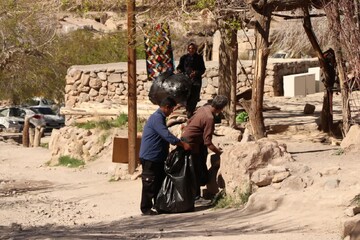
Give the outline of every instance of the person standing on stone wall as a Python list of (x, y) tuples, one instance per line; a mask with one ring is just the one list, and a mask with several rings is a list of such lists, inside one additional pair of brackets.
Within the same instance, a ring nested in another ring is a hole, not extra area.
[(142, 166), (142, 192), (140, 209), (144, 215), (154, 215), (158, 213), (152, 209), (155, 203), (158, 193), (165, 178), (164, 164), (169, 152), (169, 144), (180, 146), (187, 150), (192, 150), (189, 144), (180, 140), (169, 131), (166, 125), (166, 118), (173, 112), (176, 102), (173, 98), (167, 97), (161, 101), (160, 106), (149, 118), (145, 124), (142, 136), (139, 155)]
[(190, 43), (187, 48), (188, 53), (184, 55), (180, 58), (179, 64), (176, 69), (177, 71), (187, 75), (190, 79), (192, 83), (190, 94), (188, 98), (186, 106), (186, 110), (188, 118), (192, 116), (196, 108), (198, 101), (200, 101), (200, 94), (202, 82), (202, 76), (206, 70), (204, 61), (202, 56), (197, 53), (197, 47), (195, 43)]

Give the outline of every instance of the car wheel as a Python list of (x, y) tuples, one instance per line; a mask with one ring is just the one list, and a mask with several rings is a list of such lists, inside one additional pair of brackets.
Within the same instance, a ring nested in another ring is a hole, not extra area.
[(5, 131), (6, 127), (4, 125), (0, 125), (0, 132), (1, 132)]

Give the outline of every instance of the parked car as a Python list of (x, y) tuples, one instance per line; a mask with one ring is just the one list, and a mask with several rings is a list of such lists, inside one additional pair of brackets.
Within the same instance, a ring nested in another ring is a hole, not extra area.
[(285, 59), (283, 58), (288, 58), (289, 56), (287, 55), (290, 55), (286, 52), (282, 51), (279, 51), (275, 53), (270, 57), (275, 58), (281, 58)]
[(53, 129), (58, 129), (64, 126), (65, 126), (65, 120), (63, 116), (57, 114), (48, 106), (32, 106), (28, 108), (38, 114), (41, 114), (44, 118), (46, 125), (46, 131), (50, 131)]
[(0, 108), (0, 129), (4, 130), (5, 129), (13, 129), (17, 132), (21, 132), (23, 128), (26, 115), (27, 116), (31, 116), (30, 122), (30, 126), (45, 126), (45, 121), (44, 117), (40, 114), (38, 114), (30, 109), (19, 107), (15, 107), (11, 106), (13, 107), (6, 107)]

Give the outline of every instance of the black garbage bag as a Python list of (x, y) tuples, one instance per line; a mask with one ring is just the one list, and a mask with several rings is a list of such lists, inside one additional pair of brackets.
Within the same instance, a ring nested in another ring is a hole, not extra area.
[(149, 97), (150, 101), (154, 104), (159, 105), (163, 99), (167, 97), (171, 97), (178, 103), (185, 105), (188, 98), (190, 94), (191, 86), (191, 80), (185, 75), (181, 73), (177, 74), (173, 74), (172, 72), (166, 72), (159, 75), (153, 82), (150, 88), (149, 93)]
[(182, 148), (178, 147), (172, 151), (171, 151), (165, 163), (165, 168), (166, 176), (163, 183), (161, 188), (157, 196), (156, 203), (156, 208), (158, 212), (175, 213), (186, 212), (194, 210), (194, 200), (196, 192), (196, 181), (193, 163), (189, 153)]

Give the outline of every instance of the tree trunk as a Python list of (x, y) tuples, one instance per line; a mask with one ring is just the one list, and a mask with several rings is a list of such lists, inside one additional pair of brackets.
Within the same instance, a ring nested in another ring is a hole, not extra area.
[(332, 11), (335, 15), (333, 21), (329, 20), (330, 25), (332, 30), (332, 39), (334, 47), (335, 54), (340, 85), (342, 101), (342, 120), (343, 118), (342, 131), (343, 137), (345, 137), (350, 128), (351, 115), (351, 111), (349, 101), (349, 86), (345, 83), (346, 79), (346, 75), (345, 71), (344, 62), (345, 62), (343, 57), (341, 43), (340, 38), (341, 30), (341, 24), (339, 8), (337, 6), (338, 2), (337, 0), (332, 2)]
[(261, 138), (265, 137), (265, 128), (263, 114), (263, 103), (264, 85), (266, 72), (266, 68), (269, 52), (269, 40), (268, 42), (270, 26), (271, 18), (271, 12), (264, 7), (260, 15), (257, 11), (255, 14), (256, 20), (255, 27), (256, 51), (255, 74), (253, 83), (252, 87), (252, 91), (251, 110), (249, 114), (249, 120), (254, 138), (257, 140)]
[(29, 117), (25, 117), (24, 121), (24, 125), (22, 135), (22, 142), (24, 147), (29, 147), (30, 143), (29, 142), (29, 130), (30, 122), (29, 124), (30, 119)]
[(313, 30), (309, 13), (308, 8), (303, 8), (304, 16), (304, 21), (303, 26), (311, 44), (315, 51), (317, 55), (322, 72), (324, 76), (324, 83), (326, 90), (324, 94), (323, 102), (323, 106), (320, 119), (321, 123), (321, 130), (325, 132), (330, 133), (331, 131), (333, 122), (332, 105), (333, 88), (335, 80), (335, 76), (334, 69), (326, 61), (324, 57), (321, 49)]
[(229, 105), (225, 108), (224, 113), (228, 121), (230, 126), (233, 127), (236, 125), (236, 96), (237, 74), (238, 45), (237, 40), (237, 30), (222, 27), (220, 28), (221, 38), (219, 57), (219, 87), (218, 94), (227, 96), (229, 100)]
[(39, 147), (41, 143), (41, 138), (43, 134), (44, 130), (44, 128), (42, 127), (36, 127), (35, 130), (33, 145), (33, 147)]

